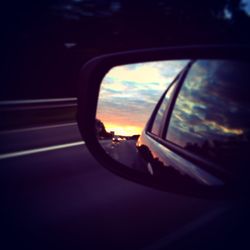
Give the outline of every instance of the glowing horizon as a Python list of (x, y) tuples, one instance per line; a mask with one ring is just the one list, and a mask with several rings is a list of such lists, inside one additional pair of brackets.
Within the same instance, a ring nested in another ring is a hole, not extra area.
[(104, 122), (105, 127), (108, 133), (109, 132), (114, 131), (116, 136), (117, 135), (126, 136), (137, 135), (141, 133), (142, 129), (141, 127), (131, 126), (122, 126), (119, 124), (107, 123), (105, 124)]

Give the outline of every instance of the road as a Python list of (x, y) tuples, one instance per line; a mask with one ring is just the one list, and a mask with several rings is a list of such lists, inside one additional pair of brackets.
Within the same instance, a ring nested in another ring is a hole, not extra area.
[(112, 140), (100, 140), (101, 145), (102, 145), (105, 150), (110, 156), (124, 165), (142, 172), (149, 174), (148, 170), (146, 166), (146, 162), (138, 155), (136, 147), (136, 141), (134, 140), (124, 140), (117, 142), (112, 142)]
[(130, 140), (122, 141), (114, 143), (114, 141), (112, 144), (112, 140), (106, 140), (102, 141), (102, 139), (100, 142), (103, 147), (107, 153), (113, 157), (116, 160), (122, 163), (127, 166), (133, 167), (134, 164), (137, 157), (136, 149), (135, 145), (136, 141), (134, 140)]
[(18, 151), (51, 146), (63, 144), (72, 142), (81, 141), (81, 137), (80, 137), (78, 128), (76, 122), (71, 123), (59, 124), (47, 126), (43, 126), (25, 129), (20, 129), (9, 131), (0, 131), (0, 142), (1, 140), (0, 149), (0, 154)]
[[(48, 127), (17, 131), (3, 135), (5, 145), (1, 147), (0, 161), (1, 169), (0, 179), (2, 194), (1, 204), (2, 212), (1, 224), (2, 232), (1, 249), (57, 249), (142, 249), (146, 246), (150, 249), (156, 249), (161, 246), (161, 242), (171, 244), (185, 231), (193, 230), (194, 226), (205, 220), (210, 220), (220, 215), (224, 208), (224, 202), (198, 199), (176, 195), (152, 189), (129, 181), (114, 175), (99, 165), (89, 152), (84, 144), (71, 143), (82, 141), (74, 123), (64, 126)], [(65, 147), (58, 148), (59, 145), (65, 145)], [(27, 152), (21, 155), (17, 152)], [(33, 149), (45, 149), (35, 151)]]

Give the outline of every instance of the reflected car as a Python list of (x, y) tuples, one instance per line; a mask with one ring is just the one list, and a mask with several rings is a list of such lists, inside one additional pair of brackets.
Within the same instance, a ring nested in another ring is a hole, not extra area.
[(116, 144), (117, 143), (121, 142), (123, 140), (119, 137), (113, 137), (112, 139), (112, 143)]
[(162, 177), (167, 173), (175, 171), (182, 175), (192, 179), (201, 184), (212, 186), (221, 186), (229, 183), (230, 185), (244, 178), (241, 173), (245, 173), (250, 161), (248, 155), (250, 151), (250, 118), (250, 102), (247, 89), (249, 81), (248, 71), (249, 67), (248, 63), (226, 60), (193, 60), (178, 75), (161, 97), (145, 127), (137, 141), (136, 146), (139, 154), (145, 162), (144, 167), (151, 175)]

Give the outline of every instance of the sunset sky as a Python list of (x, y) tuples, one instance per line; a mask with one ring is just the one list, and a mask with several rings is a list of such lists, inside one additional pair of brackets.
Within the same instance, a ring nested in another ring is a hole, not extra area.
[(181, 60), (177, 61), (162, 61), (133, 64), (115, 67), (110, 70), (103, 79), (100, 91), (96, 117), (104, 123), (105, 127), (108, 132), (113, 131), (118, 135), (129, 135), (140, 134), (151, 114), (153, 109), (163, 93), (176, 76), (184, 67), (189, 62), (186, 60)]

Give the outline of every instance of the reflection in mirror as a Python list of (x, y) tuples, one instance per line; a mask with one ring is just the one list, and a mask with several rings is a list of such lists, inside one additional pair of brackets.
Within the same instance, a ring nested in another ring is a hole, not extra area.
[(143, 164), (138, 159), (138, 153), (136, 147), (136, 143), (138, 138), (150, 117), (151, 114), (162, 95), (170, 85), (183, 68), (188, 64), (188, 60), (180, 60), (178, 61), (159, 61), (125, 65), (112, 68), (106, 75), (102, 82), (99, 97), (96, 118), (96, 126), (98, 139), (108, 154), (110, 154), (113, 158), (127, 166), (140, 169), (137, 165)]
[[(194, 179), (199, 184), (211, 186), (222, 186), (232, 177), (229, 166), (222, 166), (229, 158), (232, 165), (232, 156), (237, 157), (236, 161), (244, 163), (248, 157), (246, 152), (250, 152), (249, 142), (250, 112), (250, 105), (248, 94), (245, 90), (249, 81), (249, 64), (240, 62), (217, 60), (180, 60), (178, 61), (160, 61), (125, 65), (112, 68), (103, 79), (100, 90), (96, 118), (96, 126), (97, 136), (101, 145), (108, 154), (117, 161), (129, 167), (156, 177), (162, 180), (174, 181), (174, 177), (183, 178), (182, 182), (192, 183)], [(203, 142), (205, 151), (194, 151), (191, 145), (193, 143)], [(166, 146), (166, 143), (170, 143), (184, 152), (184, 156)], [(211, 150), (208, 146), (216, 144), (220, 140), (219, 150)], [(206, 162), (206, 169), (197, 162), (197, 157)], [(175, 92), (179, 90), (177, 99), (173, 98)], [(182, 145), (186, 143), (191, 146), (187, 148)], [(219, 156), (223, 154), (223, 160)], [(240, 154), (233, 153), (231, 152), (240, 152)], [(234, 171), (233, 175), (238, 175)], [(227, 154), (231, 155), (230, 159)]]

